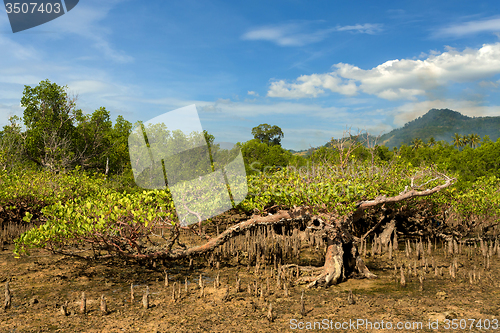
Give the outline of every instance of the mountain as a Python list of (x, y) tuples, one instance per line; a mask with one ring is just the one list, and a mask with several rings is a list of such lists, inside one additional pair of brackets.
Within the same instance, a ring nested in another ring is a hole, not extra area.
[[(395, 129), (388, 133), (384, 134), (377, 140), (377, 144), (387, 146), (390, 150), (394, 147), (399, 147), (403, 144), (410, 145), (413, 139), (418, 138), (426, 142), (432, 137), (437, 141), (443, 140), (452, 143), (452, 138), (455, 133), (462, 135), (477, 134), (482, 138), (487, 134), (492, 141), (496, 141), (500, 136), (500, 117), (470, 117), (463, 115), (459, 112), (448, 109), (431, 109), (426, 114), (407, 123), (401, 128)], [(296, 155), (308, 156), (319, 147), (301, 151), (290, 151)], [(376, 138), (372, 136), (368, 136), (371, 144)], [(332, 143), (328, 142), (323, 146), (330, 147)], [(363, 133), (362, 137), (366, 138), (366, 133)], [(333, 145), (337, 143), (333, 141)]]
[(401, 128), (396, 129), (381, 136), (378, 143), (386, 146), (390, 148), (399, 147), (403, 144), (410, 145), (413, 138), (419, 138), (426, 143), (432, 136), (437, 141), (443, 140), (448, 142), (452, 142), (452, 136), (456, 133), (461, 135), (478, 134), (481, 138), (488, 134), (491, 140), (496, 141), (500, 136), (500, 117), (469, 117), (455, 111), (447, 109), (431, 109), (424, 115), (407, 123)]

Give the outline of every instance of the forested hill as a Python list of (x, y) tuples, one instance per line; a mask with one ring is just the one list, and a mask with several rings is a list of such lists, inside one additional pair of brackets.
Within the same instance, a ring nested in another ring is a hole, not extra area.
[(379, 143), (391, 148), (405, 144), (410, 145), (413, 139), (418, 138), (426, 142), (432, 137), (437, 141), (444, 140), (450, 143), (454, 134), (457, 133), (461, 135), (478, 134), (481, 138), (487, 134), (492, 141), (496, 141), (500, 136), (500, 117), (469, 117), (455, 111), (447, 109), (431, 109), (424, 115), (407, 123), (403, 127), (394, 130), (381, 136)]
[[(421, 139), (423, 142), (427, 142), (432, 136), (436, 142), (443, 140), (452, 143), (454, 134), (464, 135), (477, 134), (482, 138), (487, 134), (492, 141), (496, 141), (500, 136), (500, 117), (470, 117), (463, 115), (459, 112), (448, 109), (431, 109), (426, 114), (407, 123), (402, 127), (382, 135), (376, 142), (380, 145), (384, 145), (391, 149), (394, 147), (399, 147), (403, 144), (410, 145), (415, 138)], [(289, 150), (296, 155), (308, 156), (318, 148), (311, 148), (307, 150), (299, 151)], [(374, 142), (376, 138), (370, 135), (370, 143)], [(328, 142), (323, 146), (328, 147), (332, 144)], [(366, 134), (364, 132), (361, 137), (366, 138)]]

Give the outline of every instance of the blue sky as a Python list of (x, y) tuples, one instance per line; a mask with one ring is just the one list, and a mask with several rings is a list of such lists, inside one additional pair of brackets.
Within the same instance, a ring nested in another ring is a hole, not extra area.
[(193, 104), (197, 107), (203, 128), (215, 135), (217, 141), (241, 142), (251, 139), (251, 129), (262, 123), (280, 126), (285, 134), (282, 144), (285, 148), (300, 150), (322, 145), (334, 137), (338, 139), (349, 126), (355, 133), (358, 128), (377, 135), (398, 127), (434, 108), (450, 108), (470, 116), (500, 116), (500, 7), (498, 0), (486, 1), (251, 1), (107, 1), (81, 0), (75, 8), (61, 17), (38, 27), (13, 34), (5, 10), (0, 11), (0, 126), (7, 125), (10, 115), (22, 116), (21, 99), (24, 85), (35, 86), (44, 79), (69, 87), (69, 94), (78, 96), (77, 106), (89, 114), (103, 105), (111, 113), (113, 121), (120, 114), (133, 123), (139, 120), (146, 121), (169, 111)]

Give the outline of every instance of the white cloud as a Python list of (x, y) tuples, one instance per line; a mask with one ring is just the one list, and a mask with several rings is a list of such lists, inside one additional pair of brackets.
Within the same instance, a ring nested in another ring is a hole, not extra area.
[(272, 97), (296, 98), (315, 97), (324, 93), (324, 88), (344, 95), (352, 96), (356, 94), (357, 88), (353, 80), (345, 82), (334, 73), (329, 73), (327, 74), (320, 74), (304, 75), (298, 78), (296, 83), (287, 83), (282, 80), (276, 82), (272, 82), (269, 90), (267, 96)]
[(339, 26), (335, 29), (338, 31), (350, 31), (354, 32), (370, 34), (374, 34), (378, 33), (382, 31), (382, 25), (380, 24), (355, 24), (357, 25), (345, 26)]
[(316, 87), (311, 84), (287, 84), (285, 81), (281, 80), (276, 82), (272, 82), (269, 90), (267, 96), (272, 97), (297, 98), (313, 97), (317, 97), (318, 94), (322, 94), (324, 91)]
[(495, 33), (496, 32), (500, 32), (500, 18), (496, 17), (497, 18), (490, 18), (479, 20), (472, 21), (456, 24), (450, 25), (442, 28), (436, 31), (433, 35), (435, 37), (460, 37), (485, 32)]
[(347, 26), (338, 26), (334, 28), (320, 29), (310, 32), (305, 32), (306, 28), (304, 24), (300, 24), (290, 23), (292, 24), (273, 25), (256, 28), (245, 33), (241, 38), (244, 40), (258, 40), (269, 41), (281, 46), (302, 46), (322, 41), (332, 33), (346, 31), (358, 33), (375, 34), (382, 31), (382, 24), (359, 24)]
[(388, 100), (416, 100), (418, 96), (427, 95), (431, 90), (457, 82), (471, 82), (476, 80), (489, 78), (500, 73), (500, 43), (485, 44), (479, 49), (466, 49), (461, 52), (448, 47), (446, 52), (436, 55), (432, 54), (423, 60), (406, 59), (398, 60), (390, 60), (371, 69), (365, 70), (351, 64), (339, 63), (333, 66), (334, 71), (326, 74), (301, 75), (295, 82), (289, 83), (282, 80), (271, 82), (267, 96), (272, 97), (297, 98), (314, 97), (323, 94), (326, 89), (347, 96), (355, 95), (359, 91)]
[(378, 94), (378, 97), (389, 100), (407, 99), (416, 101), (418, 99), (414, 96), (420, 95), (424, 95), (425, 93), (423, 90), (417, 89), (392, 88), (383, 91)]
[(325, 39), (330, 32), (334, 31), (334, 29), (326, 29), (308, 33), (300, 32), (304, 28), (297, 24), (284, 24), (286, 25), (272, 26), (268, 26), (255, 29), (243, 34), (242, 39), (247, 40), (259, 40), (270, 41), (282, 46), (302, 46), (308, 44), (315, 43)]
[(482, 88), (498, 88), (499, 84), (499, 82), (493, 82), (488, 80), (484, 80), (478, 83), (478, 85)]
[(258, 97), (260, 95), (254, 91), (248, 91), (248, 95), (250, 95)]

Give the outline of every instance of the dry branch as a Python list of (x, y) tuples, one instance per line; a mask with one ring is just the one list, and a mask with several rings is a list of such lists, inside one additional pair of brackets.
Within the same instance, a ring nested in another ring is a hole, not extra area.
[(441, 175), (445, 180), (444, 184), (433, 187), (435, 188), (419, 191), (412, 189), (409, 191), (405, 191), (396, 196), (392, 197), (380, 196), (372, 200), (363, 201), (359, 202), (356, 206), (356, 210), (353, 214), (356, 215), (368, 208), (383, 204), (385, 203), (398, 202), (409, 199), (410, 198), (422, 196), (427, 196), (438, 192), (443, 189), (449, 187), (457, 179), (451, 178), (445, 175)]

